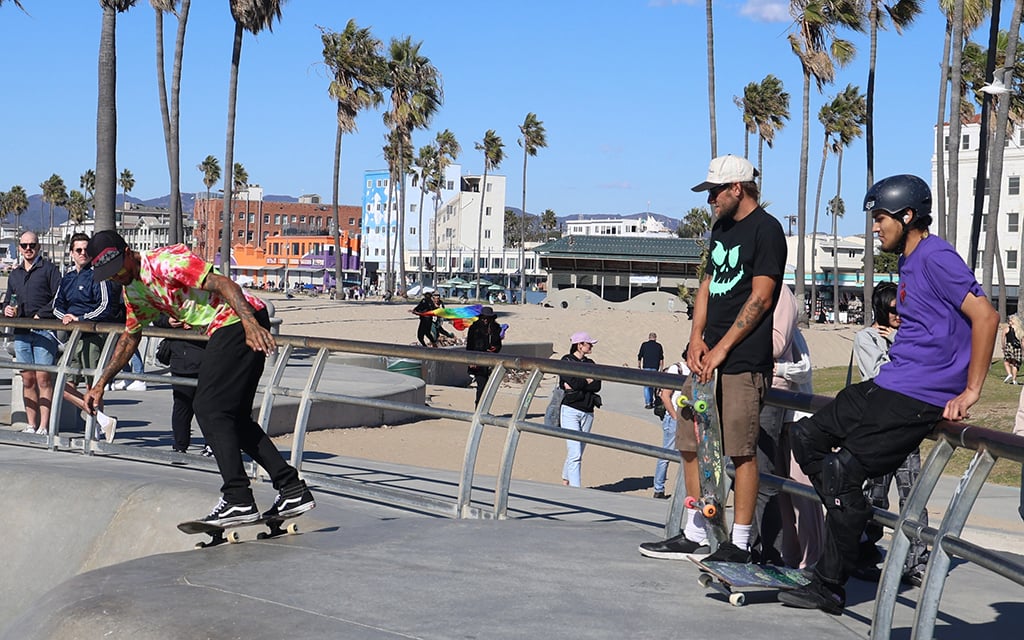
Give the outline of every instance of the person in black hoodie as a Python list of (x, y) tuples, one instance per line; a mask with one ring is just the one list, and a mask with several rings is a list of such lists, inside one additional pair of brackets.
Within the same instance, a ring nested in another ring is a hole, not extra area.
[[(198, 379), (200, 367), (207, 342), (199, 340), (189, 340), (165, 338), (161, 343), (157, 352), (157, 360), (169, 367), (171, 374), (175, 376)], [(197, 388), (189, 385), (172, 385), (172, 393), (173, 401), (171, 423), (174, 441), (173, 450), (180, 453), (185, 453), (191, 443), (191, 426), (194, 415), (193, 401)], [(182, 328), (189, 330), (191, 326), (162, 314), (153, 324), (162, 328)], [(209, 456), (213, 453), (206, 446), (202, 451), (203, 455)]]
[[(467, 331), (466, 346), (467, 351), (477, 351), (495, 353), (500, 352), (502, 347), (501, 328), (495, 321), (496, 315), (491, 307), (483, 306), (477, 320), (472, 323)], [(479, 404), (480, 398), (492, 372), (492, 367), (470, 365), (467, 370), (474, 378), (476, 385), (475, 407)]]
[[(560, 414), (560, 428), (589, 433), (593, 424), (594, 409), (601, 406), (600, 390), (602, 384), (600, 380), (582, 377), (560, 376), (558, 385), (564, 392)], [(581, 486), (581, 460), (585, 443), (567, 439), (567, 456), (563, 467), (562, 478), (564, 484), (575, 487)], [(563, 361), (586, 363), (594, 364), (593, 360), (588, 357), (597, 341), (584, 332), (577, 332), (570, 337), (571, 347), (570, 353), (562, 357)]]

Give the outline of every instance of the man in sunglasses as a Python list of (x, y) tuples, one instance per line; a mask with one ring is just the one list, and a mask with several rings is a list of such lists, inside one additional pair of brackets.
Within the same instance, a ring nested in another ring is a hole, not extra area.
[(242, 459), (243, 451), (267, 471), (278, 494), (274, 504), (261, 515), (266, 519), (294, 517), (315, 507), (314, 498), (295, 468), (288, 464), (269, 437), (251, 417), (255, 393), (265, 365), (265, 356), (277, 351), (266, 306), (261, 300), (243, 291), (236, 283), (214, 271), (212, 266), (181, 244), (140, 252), (130, 249), (123, 238), (111, 229), (97, 232), (87, 245), (96, 282), (111, 280), (123, 286), (126, 309), (125, 327), (110, 361), (84, 397), (91, 411), (101, 405), (106, 383), (110, 382), (128, 361), (140, 344), (142, 328), (163, 314), (210, 336), (199, 369), (193, 408), (201, 430), (217, 462), (222, 478), (222, 499), (209, 515), (198, 520), (220, 528), (253, 522), (261, 518)]
[[(19, 250), (22, 260), (10, 273), (3, 312), (5, 317), (16, 318), (53, 319), (52, 303), (61, 279), (59, 271), (53, 263), (40, 256), (38, 234), (26, 230), (19, 238)], [(53, 375), (45, 371), (23, 370), (21, 374), (23, 385), (23, 394), (28, 426), (23, 432), (28, 433), (47, 434), (53, 393)], [(58, 350), (58, 343), (52, 331), (39, 329), (16, 328), (14, 332), (15, 361), (23, 364), (54, 365)]]
[[(92, 269), (87, 251), (89, 236), (83, 233), (74, 233), (70, 239), (69, 251), (73, 266), (62, 278), (54, 303), (53, 314), (66, 325), (74, 322), (123, 323), (125, 315), (121, 285), (110, 281), (94, 282)], [(82, 369), (94, 369), (98, 363), (107, 335), (100, 333), (83, 333), (75, 348), (74, 361)], [(113, 440), (116, 427), (116, 419), (97, 410), (96, 417), (100, 433), (109, 441)], [(85, 407), (82, 396), (70, 381), (65, 387), (65, 397), (81, 409)]]

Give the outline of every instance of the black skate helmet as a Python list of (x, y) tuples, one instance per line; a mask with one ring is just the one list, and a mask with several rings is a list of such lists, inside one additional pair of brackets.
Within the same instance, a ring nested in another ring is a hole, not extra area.
[(925, 181), (915, 175), (901, 174), (882, 179), (874, 184), (868, 191), (864, 200), (864, 210), (870, 215), (876, 211), (884, 211), (903, 225), (905, 233), (908, 223), (902, 214), (909, 208), (915, 215), (909, 223), (910, 228), (926, 229), (930, 224), (932, 201), (930, 188)]

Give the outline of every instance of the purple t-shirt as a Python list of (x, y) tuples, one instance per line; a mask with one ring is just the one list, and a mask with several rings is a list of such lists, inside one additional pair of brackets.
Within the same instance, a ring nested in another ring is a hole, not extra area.
[(890, 352), (890, 362), (883, 365), (874, 381), (880, 386), (932, 405), (941, 407), (965, 390), (971, 351), (971, 324), (960, 308), (969, 293), (983, 298), (985, 294), (965, 262), (948, 242), (935, 235), (929, 235), (920, 242), (909, 257), (901, 257), (899, 264), (900, 281), (897, 299), (897, 308), (902, 321)]

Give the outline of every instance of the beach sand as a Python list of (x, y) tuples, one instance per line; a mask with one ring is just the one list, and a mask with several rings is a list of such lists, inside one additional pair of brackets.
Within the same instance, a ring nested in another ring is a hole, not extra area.
[[(637, 350), (650, 332), (655, 332), (666, 351), (666, 364), (676, 360), (689, 337), (690, 323), (684, 313), (627, 311), (614, 308), (581, 311), (535, 305), (495, 305), (498, 322), (510, 324), (505, 343), (551, 341), (557, 358), (568, 351), (568, 338), (574, 331), (586, 331), (598, 341), (592, 357), (599, 364), (635, 367)], [(306, 449), (365, 459), (455, 471), (461, 468), (469, 425), (441, 419), (423, 419), (406, 424), (371, 428), (348, 428), (312, 432), (307, 435)], [(371, 341), (395, 344), (415, 344), (417, 318), (409, 313), (417, 301), (385, 304), (373, 301), (343, 302), (298, 296), (289, 300), (282, 295), (270, 294), (261, 296), (274, 304), (282, 334)], [(583, 455), (583, 486), (639, 495), (650, 495), (655, 460), (599, 447), (589, 446)], [(559, 484), (566, 449), (563, 440), (523, 433), (516, 456), (514, 478)], [(593, 433), (641, 441), (660, 446), (662, 435), (659, 421), (648, 411), (643, 411), (641, 391), (637, 389), (637, 407), (629, 407), (630, 415), (607, 404), (596, 412)], [(815, 367), (841, 366), (849, 363), (853, 335), (858, 327), (817, 326), (804, 331)], [(475, 474), (495, 476), (506, 434), (503, 428), (488, 428), (482, 439)], [(474, 389), (427, 385), (427, 401), (431, 406), (473, 410)], [(492, 412), (509, 415), (522, 387), (513, 382), (503, 384)], [(541, 423), (554, 377), (545, 378), (527, 418)], [(668, 493), (674, 491), (675, 464), (669, 469)], [(275, 439), (282, 448), (288, 446), (289, 436)], [(454, 332), (463, 339), (466, 332)]]

